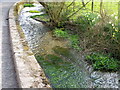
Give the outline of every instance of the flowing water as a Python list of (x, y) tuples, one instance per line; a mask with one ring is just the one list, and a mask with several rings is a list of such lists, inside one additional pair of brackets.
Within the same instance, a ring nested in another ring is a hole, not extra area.
[(36, 58), (42, 67), (51, 84), (52, 87), (55, 88), (89, 88), (93, 87), (108, 88), (118, 88), (118, 73), (104, 73), (97, 71), (93, 71), (93, 69), (82, 59), (82, 55), (68, 48), (68, 44), (69, 42), (65, 40), (57, 40), (53, 38), (51, 32), (48, 32), (48, 28), (41, 23), (31, 18), (30, 17), (30, 16), (43, 14), (42, 12), (38, 13), (31, 13), (27, 11), (32, 10), (36, 10), (40, 11), (44, 8), (40, 5), (34, 5), (37, 7), (27, 7), (22, 10), (20, 15), (19, 18), (20, 25), (22, 28), (25, 35), (26, 40), (34, 53), (38, 53), (37, 54)]

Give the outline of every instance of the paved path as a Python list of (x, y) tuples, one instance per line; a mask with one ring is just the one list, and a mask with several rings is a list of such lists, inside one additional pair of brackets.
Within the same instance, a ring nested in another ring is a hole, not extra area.
[[(0, 1), (0, 67), (1, 65), (0, 70), (2, 75), (0, 76), (0, 82), (1, 86), (0, 87), (5, 88), (16, 88), (18, 87), (16, 79), (16, 73), (15, 73), (13, 61), (11, 53), (10, 39), (8, 25), (8, 20), (6, 20), (8, 17), (8, 11), (11, 5), (13, 5), (13, 2), (3, 2), (1, 3)], [(2, 76), (2, 79), (1, 77)]]

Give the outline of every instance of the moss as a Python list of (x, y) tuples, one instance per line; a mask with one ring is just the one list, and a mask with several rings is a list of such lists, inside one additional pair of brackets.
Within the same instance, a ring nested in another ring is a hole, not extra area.
[(39, 62), (44, 60), (44, 57), (39, 55), (35, 55), (36, 58), (39, 63), (41, 63)]
[(48, 15), (46, 14), (42, 14), (40, 15), (36, 15), (29, 17), (35, 19), (40, 20), (47, 21), (45, 22), (49, 21)]
[(51, 54), (47, 54), (49, 55), (46, 55), (45, 59), (48, 60), (54, 64), (59, 64), (63, 62), (63, 60), (59, 57), (55, 55)]
[(34, 7), (34, 5), (32, 4), (24, 4), (24, 7)]
[(31, 13), (40, 13), (40, 11), (32, 10), (28, 11)]
[(27, 46), (23, 46), (23, 49), (26, 51), (30, 50), (29, 49), (29, 47)]
[(17, 29), (20, 34), (21, 39), (22, 38), (25, 38), (25, 36), (20, 25), (17, 24)]
[(71, 54), (68, 48), (65, 48), (57, 46), (52, 48), (55, 53), (59, 55), (65, 56), (66, 57), (70, 57), (71, 55)]

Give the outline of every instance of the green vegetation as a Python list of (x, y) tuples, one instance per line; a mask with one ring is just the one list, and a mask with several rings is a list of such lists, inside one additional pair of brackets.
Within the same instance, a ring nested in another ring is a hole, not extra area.
[(79, 39), (78, 35), (72, 35), (67, 32), (68, 31), (60, 28), (55, 28), (53, 31), (53, 35), (58, 38), (67, 38), (69, 40), (71, 44), (70, 45), (71, 47), (77, 50), (78, 50), (82, 49), (79, 47)]
[(84, 31), (88, 28), (92, 27), (93, 26), (98, 22), (100, 18), (97, 13), (93, 13), (90, 12), (86, 13), (82, 13), (82, 15), (78, 17), (75, 21), (75, 22), (79, 27), (82, 31)]
[(51, 62), (51, 64), (59, 64), (63, 63), (63, 60), (59, 57), (55, 55), (49, 54), (50, 55), (46, 55), (45, 59), (49, 61), (47, 62)]
[(66, 57), (70, 57), (71, 56), (70, 52), (68, 48), (64, 48), (57, 46), (53, 48), (53, 50), (56, 54), (61, 55)]
[(46, 15), (48, 14), (40, 14), (42, 15), (37, 15), (31, 16), (31, 18), (43, 21), (48, 22), (49, 20), (48, 16)]
[(119, 64), (117, 60), (109, 57), (109, 56), (104, 55), (99, 53), (94, 53), (86, 56), (86, 59), (89, 63), (91, 60), (93, 68), (96, 70), (109, 71), (115, 71), (119, 70), (120, 66), (119, 68)]
[(33, 18), (33, 19), (37, 17), (41, 17), (41, 15), (35, 15), (30, 17)]
[(34, 7), (34, 5), (32, 4), (24, 4), (24, 7)]
[(31, 13), (40, 13), (40, 11), (32, 10), (28, 11)]
[(72, 48), (76, 49), (77, 50), (81, 50), (80, 46), (78, 45), (80, 44), (78, 35), (71, 35), (69, 39), (70, 39)]
[(64, 31), (61, 29), (55, 28), (53, 33), (54, 35), (55, 36), (59, 38), (68, 38), (69, 36), (67, 32), (68, 31)]
[[(92, 52), (92, 53), (96, 52), (99, 53), (101, 52), (105, 54), (92, 54), (88, 56), (87, 57), (87, 61), (91, 61), (94, 68), (94, 69), (98, 70), (113, 71), (117, 71), (118, 67), (118, 63), (119, 64), (117, 60), (120, 60), (120, 32), (118, 24), (118, 3), (116, 2), (102, 2), (102, 0), (99, 2), (95, 2), (91, 3), (91, 1), (87, 1), (89, 2), (83, 0), (83, 2), (76, 2), (72, 1), (74, 2), (67, 2), (46, 3), (41, 2), (41, 4), (45, 7), (45, 11), (48, 16), (49, 20), (49, 25), (56, 29), (53, 30), (53, 36), (54, 36), (59, 39), (66, 39), (70, 41), (70, 46), (74, 49), (80, 51), (84, 53), (88, 53)], [(61, 47), (54, 47), (53, 50), (57, 55), (67, 56), (66, 57), (70, 56), (66, 49)], [(31, 18), (41, 18), (41, 16), (31, 16)], [(110, 54), (110, 57), (106, 56), (106, 54)], [(43, 16), (44, 18), (46, 17), (44, 16)]]
[[(53, 54), (49, 54), (44, 56), (36, 55), (35, 56), (37, 60), (40, 64), (44, 70), (46, 75), (47, 75), (50, 81), (52, 86), (53, 86), (53, 88), (78, 88), (78, 87), (81, 88), (81, 87), (84, 88), (85, 86), (85, 82), (83, 83), (84, 80), (85, 79), (81, 78), (85, 76), (80, 73), (79, 72), (80, 68), (79, 70), (79, 67), (77, 67), (78, 71), (76, 72), (74, 72), (75, 68), (75, 65), (69, 61), (63, 58), (64, 55), (66, 56), (66, 54), (61, 54), (63, 55), (61, 56), (59, 55), (63, 52), (64, 53), (64, 50), (67, 50), (61, 47), (57, 47), (60, 49), (62, 49), (62, 52), (57, 55)], [(84, 83), (83, 84), (83, 85), (80, 84)], [(68, 53), (70, 52), (65, 52)], [(78, 77), (80, 78), (75, 78)], [(79, 74), (76, 74), (77, 73)]]

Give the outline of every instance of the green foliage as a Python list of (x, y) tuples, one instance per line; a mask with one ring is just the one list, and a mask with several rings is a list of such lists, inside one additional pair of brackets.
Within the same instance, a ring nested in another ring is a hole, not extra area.
[(114, 26), (110, 23), (108, 23), (103, 27), (105, 32), (108, 32), (112, 30), (113, 31), (114, 30)]
[(84, 13), (79, 17), (76, 19), (75, 23), (79, 25), (81, 29), (82, 28), (84, 30), (85, 30), (89, 27), (91, 27), (95, 25), (99, 20), (99, 16), (97, 14), (89, 12), (90, 13)]
[(32, 19), (33, 17), (33, 19), (37, 17), (41, 17), (41, 15), (36, 15), (32, 16), (30, 16)]
[(61, 30), (63, 29), (55, 28), (54, 33), (53, 31), (54, 36), (58, 37), (59, 38), (65, 38), (69, 39), (71, 44), (70, 44), (72, 48), (77, 49), (75, 50), (80, 50), (79, 43), (79, 39), (78, 35), (72, 35), (67, 33), (69, 32), (65, 31)]
[(68, 31), (63, 31), (62, 29), (56, 28), (55, 27), (54, 33), (53, 31), (54, 36), (61, 38), (68, 38), (69, 36), (70, 35), (66, 32)]
[(34, 5), (32, 4), (24, 4), (24, 7), (34, 7)]
[(109, 71), (117, 71), (119, 68), (119, 64), (117, 60), (113, 58), (111, 58), (105, 55), (98, 53), (92, 53), (94, 54), (87, 55), (86, 58), (87, 61), (91, 61), (94, 69), (96, 70)]
[(28, 11), (31, 13), (40, 13), (40, 11), (32, 10)]
[(38, 15), (30, 16), (30, 18), (42, 20), (48, 22), (46, 21), (50, 21), (49, 20), (47, 16), (47, 14), (40, 14), (42, 15)]
[(72, 35), (70, 36), (71, 46), (75, 49), (80, 50), (81, 48), (79, 46), (79, 39), (78, 35)]

